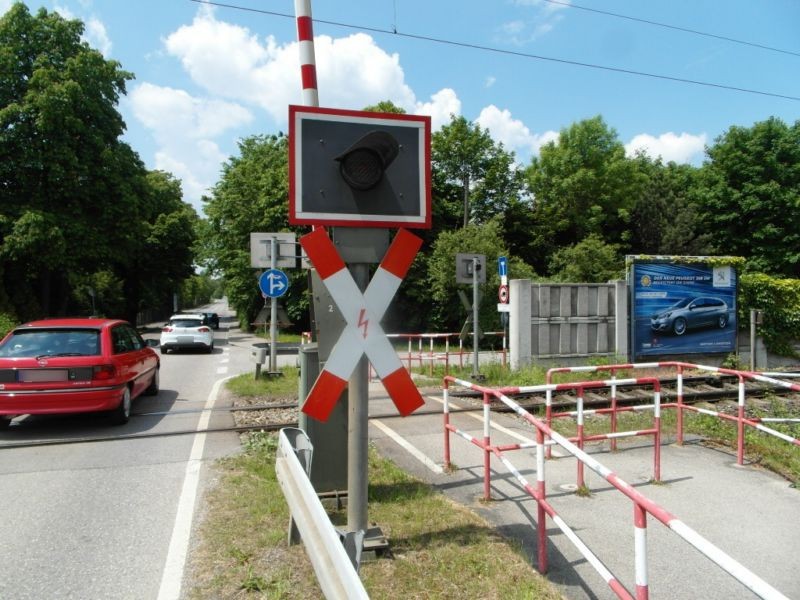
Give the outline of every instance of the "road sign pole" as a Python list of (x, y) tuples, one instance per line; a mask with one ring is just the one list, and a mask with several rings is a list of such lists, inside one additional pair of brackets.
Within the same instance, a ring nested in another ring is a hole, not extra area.
[[(349, 412), (348, 429), (348, 506), (347, 519), (348, 531), (356, 532), (360, 531), (367, 532), (368, 528), (368, 435), (369, 363), (365, 354), (359, 361), (349, 380), (348, 393)], [(359, 289), (363, 294), (369, 283), (369, 265), (364, 263), (356, 263), (348, 266)]]
[(479, 262), (478, 258), (473, 258), (473, 267), (472, 271), (473, 281), (473, 369), (472, 374), (473, 378), (479, 378), (479, 360), (478, 356), (479, 338), (479, 284), (478, 280)]
[[(273, 296), (271, 300), (270, 327), (270, 366), (269, 371), (273, 374), (277, 372), (277, 297)], [(271, 251), (271, 269), (276, 269), (277, 263), (277, 239), (273, 236), (270, 241)]]

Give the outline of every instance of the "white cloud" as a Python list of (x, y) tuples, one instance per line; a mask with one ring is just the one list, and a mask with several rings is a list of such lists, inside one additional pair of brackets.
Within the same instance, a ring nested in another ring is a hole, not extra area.
[(194, 205), (197, 211), (201, 212), (200, 199), (218, 179), (221, 164), (228, 158), (212, 139), (230, 130), (251, 123), (254, 117), (249, 110), (235, 103), (220, 100), (195, 98), (183, 90), (143, 83), (135, 87), (127, 98), (135, 118), (150, 130), (158, 146), (155, 156), (155, 168), (167, 171), (181, 179), (185, 199)]
[(430, 102), (417, 102), (413, 113), (419, 115), (427, 115), (431, 116), (432, 125), (431, 126), (434, 132), (451, 121), (451, 115), (460, 115), (461, 111), (461, 103), (455, 91), (449, 88), (444, 88), (432, 95)]
[(226, 131), (252, 122), (254, 117), (250, 111), (237, 104), (220, 100), (195, 98), (183, 90), (143, 83), (137, 86), (130, 92), (129, 97), (135, 117), (153, 132), (160, 143), (165, 143), (177, 137), (196, 139), (214, 137)]
[(515, 152), (521, 160), (526, 161), (533, 155), (538, 154), (540, 147), (550, 141), (557, 141), (559, 133), (551, 130), (541, 134), (535, 134), (521, 121), (513, 118), (510, 112), (506, 109), (501, 110), (493, 104), (484, 108), (476, 120), (479, 125), (488, 130), (495, 141), (503, 143), (506, 148)]
[(155, 156), (155, 168), (171, 173), (181, 181), (184, 200), (191, 203), (202, 216), (202, 208), (200, 198), (210, 190), (218, 180), (221, 167), (228, 156), (221, 152), (216, 143), (208, 140), (176, 140), (173, 144), (158, 151)]
[[(92, 47), (98, 49), (104, 57), (109, 58), (112, 48), (112, 43), (103, 22), (95, 17), (81, 18), (74, 14), (69, 8), (59, 5), (55, 5), (54, 10), (60, 14), (64, 19), (71, 20), (80, 19), (84, 24), (84, 32), (81, 39), (86, 42)], [(85, 5), (84, 8), (89, 8)]]
[(112, 43), (108, 35), (104, 24), (98, 18), (92, 17), (85, 22), (85, 28), (84, 37), (90, 46), (98, 49), (104, 57), (108, 58), (111, 54), (112, 48)]
[[(294, 42), (279, 45), (271, 35), (262, 42), (246, 28), (216, 20), (212, 9), (199, 10), (191, 25), (183, 26), (167, 37), (164, 42), (168, 53), (178, 58), (194, 82), (210, 93), (263, 107), (278, 125), (285, 125), (288, 117), (287, 105), (301, 103), (301, 92), (298, 43)], [(360, 33), (337, 39), (322, 35), (315, 38), (318, 89), (321, 105), (358, 109), (388, 99), (409, 111), (415, 107), (415, 95), (405, 82), (404, 73), (397, 54), (389, 54), (379, 47), (369, 35)]]
[(667, 132), (657, 137), (647, 134), (636, 135), (625, 147), (627, 156), (634, 156), (638, 150), (653, 158), (661, 157), (666, 162), (688, 163), (699, 162), (704, 151), (707, 139), (707, 134), (694, 135), (683, 132), (679, 136), (672, 132)]

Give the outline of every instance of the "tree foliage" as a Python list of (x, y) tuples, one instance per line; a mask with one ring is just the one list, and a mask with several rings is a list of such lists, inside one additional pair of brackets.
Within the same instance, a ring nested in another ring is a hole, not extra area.
[[(52, 315), (96, 312), (133, 319), (141, 308), (165, 301), (155, 293), (191, 273), (191, 253), (184, 250), (187, 240), (191, 247), (193, 210), (181, 201), (180, 187), (174, 179), (168, 194), (158, 193), (157, 176), (150, 177), (133, 149), (119, 139), (126, 128), (116, 106), (132, 75), (80, 40), (84, 24), (42, 9), (33, 16), (23, 3), (16, 3), (0, 20), (0, 155), (10, 158), (0, 161), (0, 269), (5, 295), (0, 298), (0, 306), (23, 319)], [(158, 219), (177, 212), (179, 225), (170, 227), (169, 235), (158, 235)], [(161, 256), (164, 264), (152, 267), (152, 257)]]
[[(207, 237), (201, 254), (212, 272), (219, 272), (224, 276), (229, 304), (236, 311), (242, 326), (247, 327), (253, 322), (264, 302), (258, 290), (257, 271), (250, 266), (250, 232), (264, 233), (290, 231), (288, 220), (288, 139), (283, 136), (257, 136), (247, 137), (239, 142), (239, 155), (230, 158), (223, 167), (221, 176), (210, 197), (204, 198), (205, 212), (208, 217)], [(290, 291), (283, 297), (290, 317), (297, 326), (306, 327), (308, 300), (305, 290), (305, 272), (293, 270), (286, 274), (290, 277)]]
[(704, 170), (705, 178), (702, 199), (704, 213), (716, 252), (746, 256), (752, 269), (772, 274), (796, 278), (800, 276), (800, 158), (800, 120), (789, 126), (774, 116), (749, 128), (735, 126), (719, 137), (708, 151), (710, 159)]
[(528, 182), (533, 196), (534, 225), (525, 259), (539, 271), (545, 272), (551, 256), (557, 248), (577, 244), (593, 233), (609, 242), (627, 247), (630, 240), (631, 211), (647, 182), (646, 178), (625, 155), (625, 150), (616, 133), (599, 116), (575, 124), (561, 131), (557, 143), (551, 142), (542, 147), (539, 157), (533, 159), (527, 171)]

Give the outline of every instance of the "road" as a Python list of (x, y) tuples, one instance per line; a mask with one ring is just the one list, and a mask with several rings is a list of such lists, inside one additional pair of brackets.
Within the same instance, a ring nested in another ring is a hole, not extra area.
[[(193, 508), (206, 483), (205, 468), (196, 468), (239, 449), (238, 435), (233, 434), (187, 435), (8, 449), (0, 450), (0, 540), (0, 598), (18, 600), (47, 598), (167, 600), (178, 597)], [(124, 435), (196, 429), (204, 417), (215, 427), (233, 423), (229, 413), (200, 412), (212, 403), (220, 380), (251, 369), (248, 350), (229, 343), (225, 322), (226, 306), (214, 303), (205, 310), (218, 312), (223, 318), (213, 354), (185, 353), (162, 355), (161, 390), (156, 397), (141, 397), (134, 402), (132, 420), (122, 427), (109, 426), (98, 415), (30, 417), (0, 433), (0, 444), (53, 439), (72, 441), (91, 436)]]

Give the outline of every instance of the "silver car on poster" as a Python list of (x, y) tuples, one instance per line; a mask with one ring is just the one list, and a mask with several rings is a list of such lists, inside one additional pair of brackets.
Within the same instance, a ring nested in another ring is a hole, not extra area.
[(676, 335), (683, 335), (689, 329), (708, 327), (716, 327), (723, 329), (727, 326), (729, 319), (729, 310), (727, 304), (719, 298), (704, 296), (699, 297), (690, 297), (680, 300), (668, 308), (651, 316), (651, 330), (659, 332), (670, 332)]

